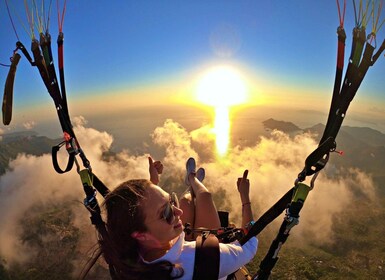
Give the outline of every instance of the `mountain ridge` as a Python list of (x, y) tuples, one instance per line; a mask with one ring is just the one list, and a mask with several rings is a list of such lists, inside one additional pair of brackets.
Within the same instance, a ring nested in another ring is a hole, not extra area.
[[(373, 173), (377, 176), (384, 177), (385, 182), (385, 176), (381, 175), (383, 169), (382, 162), (385, 161), (385, 135), (379, 131), (368, 127), (362, 127), (342, 126), (336, 140), (337, 145), (337, 149), (342, 149), (346, 154), (342, 157), (333, 157), (333, 162), (337, 164), (352, 167), (357, 167), (367, 172)], [(39, 136), (35, 131), (22, 131), (13, 133), (2, 134), (0, 142), (0, 175), (4, 174), (9, 165), (9, 161), (17, 157), (18, 154), (23, 153), (39, 156), (45, 153), (51, 153), (51, 148), (62, 140), (58, 139), (52, 139), (45, 136)], [(301, 128), (291, 122), (270, 118), (262, 122), (266, 130), (272, 130), (277, 129), (289, 134), (296, 134), (305, 132), (309, 132), (315, 135), (315, 139), (319, 141), (325, 128), (325, 124), (319, 123), (307, 128)]]

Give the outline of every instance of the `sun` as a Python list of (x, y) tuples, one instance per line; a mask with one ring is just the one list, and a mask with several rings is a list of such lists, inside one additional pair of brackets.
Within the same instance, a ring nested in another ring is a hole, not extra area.
[(217, 152), (221, 155), (226, 154), (230, 141), (230, 131), (231, 125), (229, 112), (229, 108), (232, 106), (241, 104), (246, 102), (247, 98), (247, 90), (246, 83), (240, 72), (232, 66), (217, 66), (206, 71), (201, 77), (198, 82), (196, 92), (197, 100), (207, 105), (213, 106), (215, 111), (215, 118), (213, 131), (216, 136), (216, 144)]
[(218, 66), (208, 70), (208, 71), (204, 73), (198, 83), (197, 90), (197, 99), (203, 103), (209, 105), (216, 107), (227, 107), (243, 103), (246, 101), (247, 93), (246, 84), (239, 71), (230, 66)]

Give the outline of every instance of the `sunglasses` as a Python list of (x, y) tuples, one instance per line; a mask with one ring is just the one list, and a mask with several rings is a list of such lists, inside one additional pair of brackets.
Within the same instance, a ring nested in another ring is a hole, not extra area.
[(179, 207), (179, 202), (177, 196), (175, 192), (172, 192), (170, 196), (170, 201), (166, 206), (163, 212), (162, 217), (168, 224), (172, 225), (175, 220), (174, 207), (180, 208)]

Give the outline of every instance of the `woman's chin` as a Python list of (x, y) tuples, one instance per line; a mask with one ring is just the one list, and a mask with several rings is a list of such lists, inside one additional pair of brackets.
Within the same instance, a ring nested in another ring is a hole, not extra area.
[(175, 232), (176, 231), (178, 234), (178, 235), (182, 233), (183, 229), (182, 221), (180, 219), (179, 221), (176, 225), (175, 224), (173, 228)]

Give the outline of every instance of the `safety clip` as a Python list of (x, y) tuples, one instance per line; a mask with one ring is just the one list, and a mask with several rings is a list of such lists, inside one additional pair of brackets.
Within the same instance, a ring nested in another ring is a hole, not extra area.
[(86, 197), (83, 202), (84, 205), (88, 210), (93, 211), (93, 207), (96, 201), (96, 195), (97, 193), (95, 189), (93, 195), (89, 196)]
[(285, 217), (284, 219), (289, 223), (286, 226), (285, 234), (286, 234), (295, 226), (299, 224), (299, 217), (300, 216), (296, 217), (291, 216), (289, 209), (288, 207), (286, 210)]

